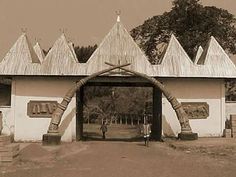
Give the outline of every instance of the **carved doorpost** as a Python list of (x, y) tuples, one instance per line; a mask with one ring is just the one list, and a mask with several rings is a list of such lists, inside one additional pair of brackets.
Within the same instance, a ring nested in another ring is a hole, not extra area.
[(82, 140), (83, 138), (83, 106), (84, 102), (83, 104), (84, 99), (83, 101), (84, 95), (84, 87), (81, 87), (80, 90), (77, 91), (76, 100), (76, 105), (77, 103), (76, 107), (77, 111), (76, 112), (76, 140), (79, 141), (77, 140)]
[(0, 111), (0, 135), (1, 135), (3, 127), (3, 120), (2, 122), (3, 116), (2, 111)]

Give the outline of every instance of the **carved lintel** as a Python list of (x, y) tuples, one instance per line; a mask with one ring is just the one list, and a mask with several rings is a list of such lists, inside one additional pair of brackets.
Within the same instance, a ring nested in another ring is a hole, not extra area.
[(209, 105), (205, 102), (183, 102), (181, 103), (183, 107), (183, 108), (187, 115), (189, 119), (207, 119), (205, 118), (209, 117)]

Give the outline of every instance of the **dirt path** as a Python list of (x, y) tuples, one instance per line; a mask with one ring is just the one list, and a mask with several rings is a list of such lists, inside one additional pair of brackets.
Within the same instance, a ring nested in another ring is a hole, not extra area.
[[(236, 161), (229, 159), (216, 158), (198, 153), (191, 153), (184, 151), (176, 150), (172, 148), (166, 143), (151, 142), (150, 148), (145, 147), (142, 142), (112, 142), (92, 141), (90, 142), (84, 142), (65, 144), (57, 148), (43, 148), (37, 144), (22, 150), (20, 163), (8, 168), (1, 169), (0, 177), (5, 177), (55, 177), (75, 177), (79, 176), (84, 177), (147, 177), (155, 177), (159, 176), (164, 177), (182, 177), (186, 176), (191, 177), (234, 177), (236, 173)], [(36, 149), (38, 149), (36, 154)]]

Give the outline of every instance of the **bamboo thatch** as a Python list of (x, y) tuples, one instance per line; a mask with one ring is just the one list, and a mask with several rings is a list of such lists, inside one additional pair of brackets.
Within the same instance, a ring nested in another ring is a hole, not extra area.
[[(113, 63), (113, 64), (118, 65), (126, 63), (131, 63), (131, 65), (126, 68), (154, 77), (190, 77), (213, 78), (236, 78), (236, 67), (213, 36), (209, 41), (207, 46), (204, 51), (200, 47), (193, 63), (174, 35), (172, 35), (169, 43), (161, 62), (155, 65), (151, 65), (147, 58), (131, 37), (120, 21), (117, 21), (116, 23), (90, 58), (86, 63), (79, 63), (76, 57), (72, 44), (67, 42), (65, 35), (63, 34), (58, 38), (44, 60), (40, 64), (40, 60), (36, 55), (29, 42), (25, 34), (22, 34), (7, 54), (0, 64), (0, 75), (34, 75), (79, 76), (77, 75), (85, 76), (108, 68), (105, 62)], [(117, 73), (118, 69), (109, 74), (116, 76), (122, 76), (121, 72)]]
[(203, 66), (204, 69), (201, 71), (206, 75), (214, 75), (214, 77), (219, 77), (223, 75), (226, 76), (234, 76), (235, 78), (235, 74), (236, 68), (234, 64), (223, 49), (216, 40), (213, 36), (212, 36), (207, 45), (200, 58), (199, 59), (198, 64)]
[[(31, 44), (29, 42), (27, 37), (25, 33), (23, 33), (18, 39), (15, 43), (10, 50), (3, 59), (0, 64), (0, 71), (2, 75), (19, 75), (23, 74), (27, 70), (31, 71), (31, 66), (33, 67), (39, 65), (40, 61), (33, 49)], [(31, 73), (35, 73), (34, 71)]]
[(76, 60), (77, 61), (78, 61), (74, 48), (73, 44), (74, 43), (70, 42), (68, 44), (74, 57)]
[(53, 46), (50, 50), (45, 59), (42, 63), (42, 74), (55, 75), (65, 75), (69, 74), (74, 71), (74, 65), (76, 65), (77, 61), (69, 46), (65, 36), (63, 33), (56, 41)]
[(37, 42), (34, 46), (33, 48), (36, 54), (40, 61), (41, 64), (43, 60), (44, 60), (45, 56), (45, 55), (39, 43)]
[(195, 57), (193, 61), (195, 65), (196, 64), (197, 64), (199, 59), (201, 56), (203, 52), (203, 48), (200, 46), (199, 46)]
[(174, 35), (172, 33), (170, 41), (167, 48), (163, 58), (160, 64), (158, 65), (154, 65), (155, 70), (155, 74), (156, 73), (159, 75), (170, 77), (170, 76), (175, 77), (184, 77), (187, 75), (193, 74), (194, 70), (192, 70), (194, 66), (193, 62), (191, 60), (178, 41)]
[(144, 54), (133, 40), (129, 33), (119, 21), (113, 26), (113, 27), (108, 34), (104, 39), (97, 49), (90, 58), (87, 62), (87, 73), (92, 73), (95, 71), (104, 70), (102, 69), (109, 67), (104, 63), (107, 62), (112, 63), (117, 65), (127, 63), (131, 63), (131, 65), (127, 68), (141, 72), (147, 72), (152, 73), (152, 67), (150, 63)]

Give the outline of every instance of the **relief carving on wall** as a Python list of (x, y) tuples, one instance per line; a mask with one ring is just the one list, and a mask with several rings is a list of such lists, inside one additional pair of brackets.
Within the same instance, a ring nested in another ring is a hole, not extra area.
[(188, 116), (189, 119), (206, 119), (209, 115), (209, 105), (205, 102), (183, 102), (181, 103), (183, 107), (183, 108)]
[(27, 105), (27, 114), (29, 117), (36, 118), (40, 118), (38, 117), (45, 118), (50, 118), (52, 117), (52, 113), (54, 112), (56, 108), (58, 103), (56, 102), (58, 101), (30, 101)]

